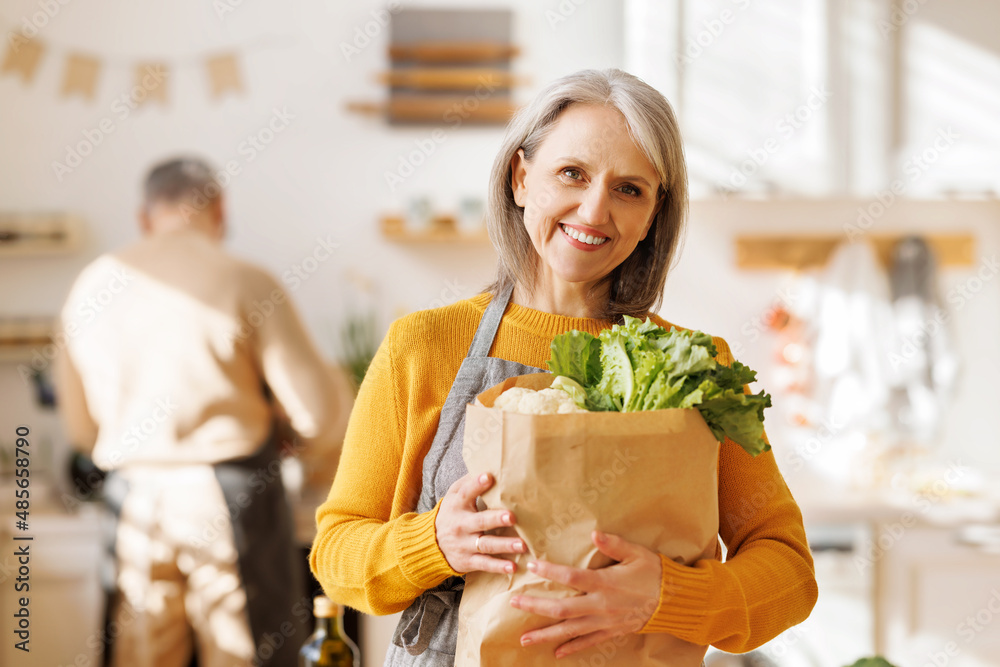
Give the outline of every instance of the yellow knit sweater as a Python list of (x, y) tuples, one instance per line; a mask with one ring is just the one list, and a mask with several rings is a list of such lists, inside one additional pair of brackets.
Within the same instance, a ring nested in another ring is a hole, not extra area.
[[(318, 533), (309, 556), (312, 570), (329, 598), (367, 613), (390, 614), (406, 608), (420, 593), (455, 575), (436, 543), (435, 522), (437, 509), (421, 514), (413, 512), (420, 494), (422, 461), (432, 442), (445, 399), (491, 296), (485, 293), (446, 307), (414, 313), (394, 322), (381, 345), (361, 387), (350, 420), (337, 474), (326, 502), (317, 511)], [(728, 439), (721, 447), (719, 463), (720, 534), (728, 550), (727, 561), (703, 560), (686, 567), (664, 557), (660, 604), (642, 632), (666, 632), (691, 642), (737, 653), (752, 650), (808, 617), (818, 595), (813, 565), (799, 511), (769, 451), (753, 459)], [(546, 369), (552, 337), (574, 328), (595, 334), (611, 325), (609, 321), (558, 316), (509, 304), (489, 355)], [(733, 358), (724, 340), (717, 338), (718, 362), (729, 365)], [(654, 321), (669, 328), (670, 324), (654, 316)]]

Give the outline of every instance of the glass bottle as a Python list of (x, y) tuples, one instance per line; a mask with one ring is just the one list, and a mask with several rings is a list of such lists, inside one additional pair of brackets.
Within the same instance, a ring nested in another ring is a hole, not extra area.
[(316, 619), (316, 630), (299, 652), (299, 667), (360, 667), (360, 654), (356, 645), (345, 633), (343, 623), (343, 607), (322, 595), (314, 598), (314, 615)]

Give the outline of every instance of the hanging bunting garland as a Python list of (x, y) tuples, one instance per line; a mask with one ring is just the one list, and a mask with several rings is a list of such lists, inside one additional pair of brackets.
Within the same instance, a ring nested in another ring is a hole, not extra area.
[(61, 92), (62, 97), (69, 97), (75, 94), (89, 100), (93, 99), (101, 66), (100, 62), (96, 57), (80, 54), (69, 54), (66, 59), (66, 65)]
[(217, 99), (225, 95), (228, 90), (237, 93), (242, 92), (243, 88), (237, 61), (235, 54), (227, 53), (211, 57), (206, 60), (206, 67), (212, 90), (212, 97)]
[[(221, 52), (194, 58), (172, 59), (173, 63), (146, 61), (134, 62), (131, 67), (135, 87), (130, 94), (138, 107), (150, 101), (166, 107), (168, 101), (168, 82), (174, 65), (195, 62), (204, 67), (209, 87), (208, 93), (212, 99), (219, 100), (230, 94), (240, 95), (246, 91), (239, 64), (239, 56), (250, 48), (274, 46), (280, 43), (288, 44), (289, 40), (266, 39), (253, 42), (233, 51)], [(34, 37), (29, 38), (16, 29), (6, 32), (7, 48), (0, 69), (0, 76), (19, 76), (26, 85), (33, 82), (44, 53), (63, 51)], [(114, 59), (72, 51), (66, 51), (60, 95), (64, 98), (77, 96), (93, 102), (101, 74)]]
[(41, 59), (44, 49), (41, 43), (36, 40), (26, 38), (19, 34), (11, 33), (8, 40), (8, 49), (3, 63), (0, 67), (0, 74), (11, 72), (19, 73), (24, 83), (31, 83)]
[(155, 101), (163, 106), (167, 106), (167, 80), (169, 72), (167, 65), (160, 63), (142, 63), (135, 66), (134, 75), (133, 101), (140, 107), (149, 102)]

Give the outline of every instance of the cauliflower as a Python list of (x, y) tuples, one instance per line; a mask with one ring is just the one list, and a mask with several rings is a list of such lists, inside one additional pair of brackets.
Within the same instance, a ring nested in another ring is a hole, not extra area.
[(524, 414), (551, 414), (584, 413), (588, 411), (577, 406), (570, 394), (560, 389), (548, 388), (537, 391), (520, 387), (513, 387), (502, 393), (494, 402), (494, 407), (506, 411)]

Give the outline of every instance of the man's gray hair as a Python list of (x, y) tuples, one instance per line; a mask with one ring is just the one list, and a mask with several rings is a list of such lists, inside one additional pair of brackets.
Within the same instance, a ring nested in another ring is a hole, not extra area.
[(184, 203), (201, 208), (218, 199), (222, 192), (222, 188), (215, 176), (213, 170), (207, 162), (198, 158), (187, 157), (173, 159), (156, 164), (148, 173), (144, 186), (144, 195), (145, 205), (149, 206), (155, 203), (180, 204)]

